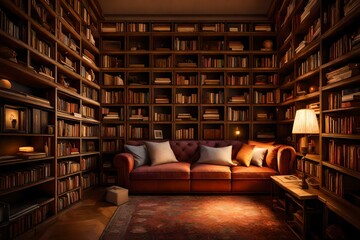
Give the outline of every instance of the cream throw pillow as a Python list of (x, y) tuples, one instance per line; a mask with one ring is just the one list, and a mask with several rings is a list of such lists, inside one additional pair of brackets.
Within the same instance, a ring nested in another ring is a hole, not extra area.
[(253, 150), (253, 156), (252, 154), (251, 164), (257, 166), (262, 167), (263, 163), (264, 160), (268, 150), (267, 148), (263, 148), (255, 147)]
[(234, 166), (237, 165), (233, 163), (231, 158), (232, 152), (232, 146), (220, 147), (217, 148), (200, 145), (200, 159), (196, 162), (199, 163), (204, 163), (218, 165), (230, 166)]
[(165, 141), (167, 142), (145, 142), (148, 151), (152, 166), (161, 164), (178, 162), (170, 146), (169, 141)]

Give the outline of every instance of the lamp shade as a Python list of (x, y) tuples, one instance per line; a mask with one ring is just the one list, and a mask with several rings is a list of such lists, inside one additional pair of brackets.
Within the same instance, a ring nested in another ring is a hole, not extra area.
[(310, 109), (300, 109), (296, 111), (295, 118), (292, 131), (293, 134), (315, 134), (319, 133), (319, 128), (317, 119), (314, 110)]

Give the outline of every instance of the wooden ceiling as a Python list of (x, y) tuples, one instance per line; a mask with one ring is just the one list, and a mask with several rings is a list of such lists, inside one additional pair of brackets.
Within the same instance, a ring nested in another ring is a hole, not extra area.
[(207, 16), (211, 15), (216, 16), (225, 16), (229, 15), (236, 16), (267, 16), (274, 0), (129, 0), (98, 0), (100, 6), (101, 6), (104, 17), (129, 16), (181, 16), (188, 15)]

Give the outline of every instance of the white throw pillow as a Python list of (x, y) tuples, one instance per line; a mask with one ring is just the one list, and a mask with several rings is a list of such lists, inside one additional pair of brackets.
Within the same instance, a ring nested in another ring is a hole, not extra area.
[(167, 163), (171, 163), (178, 162), (170, 146), (169, 141), (165, 141), (167, 142), (145, 142), (148, 151), (152, 166)]
[(257, 166), (262, 167), (264, 161), (268, 150), (267, 148), (261, 148), (255, 147), (253, 150), (253, 156), (252, 154), (251, 164)]
[(199, 163), (205, 163), (219, 165), (232, 166), (237, 165), (232, 162), (232, 146), (220, 147), (217, 148), (200, 145), (200, 159), (196, 162)]

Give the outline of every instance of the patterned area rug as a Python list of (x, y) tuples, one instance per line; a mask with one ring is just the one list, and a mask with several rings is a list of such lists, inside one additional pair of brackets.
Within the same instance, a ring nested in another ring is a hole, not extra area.
[(129, 201), (118, 208), (103, 233), (100, 239), (105, 240), (168, 240), (200, 240), (245, 239), (288, 240), (296, 239), (285, 224), (283, 215), (280, 211), (271, 209), (271, 201), (270, 196), (258, 195), (244, 196), (246, 195), (228, 195), (224, 196), (214, 195), (208, 196), (196, 195), (194, 196), (130, 196)]

